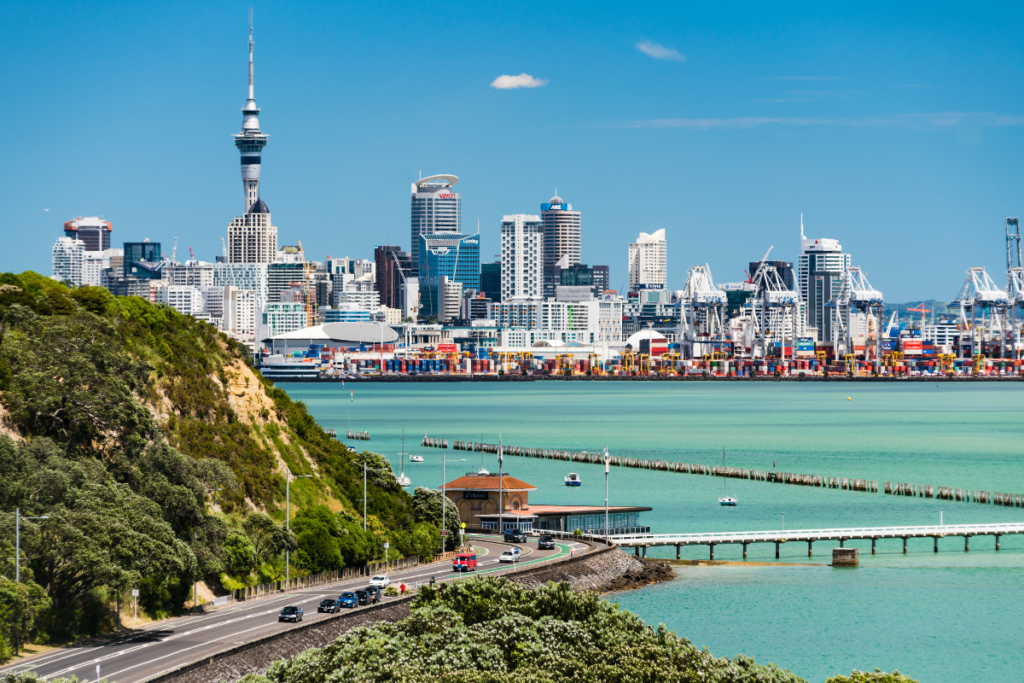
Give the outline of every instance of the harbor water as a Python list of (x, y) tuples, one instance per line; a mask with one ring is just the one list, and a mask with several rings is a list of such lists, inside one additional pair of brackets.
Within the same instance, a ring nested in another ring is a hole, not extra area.
[[(520, 446), (596, 452), (607, 446), (613, 455), (715, 465), (735, 467), (871, 480), (896, 482), (1024, 494), (1024, 388), (1013, 384), (698, 383), (548, 382), (505, 384), (280, 384), (294, 399), (302, 400), (324, 428), (370, 432), (371, 441), (350, 444), (386, 455), (400, 472), (401, 432), (405, 429), (407, 452), (424, 456), (424, 462), (403, 465), (414, 486), (440, 487), (445, 453), (448, 480), (483, 467), (497, 472), (496, 456), (419, 447), (423, 435), (451, 440), (497, 442)], [(719, 656), (743, 654), (787, 668), (813, 682), (853, 670), (896, 669), (921, 681), (1019, 681), (1024, 670), (1024, 537), (1002, 536), (998, 553), (991, 537), (972, 537), (968, 553), (961, 538), (943, 538), (934, 554), (931, 539), (911, 539), (905, 556), (900, 539), (881, 540), (873, 557), (867, 540), (846, 543), (861, 550), (859, 569), (828, 568), (833, 542), (817, 542), (809, 559), (806, 542), (785, 544), (777, 561), (773, 544), (749, 546), (748, 566), (679, 567), (676, 581), (607, 597), (654, 625), (660, 622)], [(610, 504), (651, 506), (640, 518), (655, 533), (939, 524), (953, 524), (1024, 521), (1024, 509), (729, 479), (726, 490), (739, 499), (738, 507), (720, 507), (721, 478), (612, 467)], [(530, 503), (604, 505), (604, 471), (600, 466), (508, 456), (503, 469), (537, 487)], [(715, 560), (743, 561), (739, 545), (716, 547)], [(706, 545), (682, 549), (683, 559), (708, 559)], [(579, 472), (584, 485), (566, 488), (563, 477), (570, 471)], [(675, 557), (675, 548), (652, 549), (652, 556)]]

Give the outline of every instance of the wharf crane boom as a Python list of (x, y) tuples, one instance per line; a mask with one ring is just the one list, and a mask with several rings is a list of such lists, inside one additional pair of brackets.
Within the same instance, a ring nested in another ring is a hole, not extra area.
[(780, 341), (780, 356), (785, 361), (785, 344), (787, 336), (792, 339), (796, 337), (796, 318), (799, 294), (786, 286), (776, 268), (767, 261), (769, 254), (774, 247), (770, 247), (759, 263), (753, 278), (754, 292), (744, 307), (750, 307), (755, 337), (751, 351), (752, 357), (756, 357), (759, 349), (762, 360), (768, 357), (769, 337), (779, 336)]
[(1011, 351), (1011, 357), (1015, 359), (1019, 358), (1018, 350), (1020, 333), (1016, 317), (1017, 308), (1024, 305), (1024, 269), (1021, 262), (1021, 236), (1018, 217), (1006, 218), (1007, 268), (1007, 289), (1009, 309), (1009, 339)]
[(842, 314), (839, 319), (845, 354), (850, 355), (854, 354), (853, 335), (854, 311), (864, 315), (865, 360), (868, 360), (867, 347), (872, 327), (875, 331), (875, 358), (876, 370), (880, 368), (881, 358), (881, 320), (884, 310), (884, 298), (882, 293), (872, 287), (860, 267), (851, 266), (846, 269), (839, 295), (836, 299), (828, 302), (825, 306), (837, 308)]
[[(1000, 358), (1005, 356), (1007, 336), (1011, 336), (1009, 328), (1009, 311), (1011, 304), (1007, 292), (999, 289), (983, 267), (972, 267), (966, 271), (966, 279), (953, 304), (959, 306), (962, 331), (970, 330), (970, 354), (973, 359), (979, 354), (978, 344), (977, 317), (978, 309), (989, 312), (990, 328), (993, 343), (998, 340)], [(971, 313), (968, 321), (967, 312)], [(960, 348), (962, 354), (963, 343)]]
[(689, 269), (685, 287), (678, 295), (682, 308), (680, 319), (681, 330), (688, 358), (699, 358), (708, 350), (697, 348), (697, 344), (706, 345), (714, 341), (716, 334), (720, 340), (723, 334), (723, 314), (726, 304), (726, 294), (714, 285), (710, 267), (706, 264), (695, 266)]

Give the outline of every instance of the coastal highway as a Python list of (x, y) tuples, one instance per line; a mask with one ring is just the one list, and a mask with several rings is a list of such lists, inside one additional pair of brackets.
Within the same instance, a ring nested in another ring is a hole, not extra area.
[[(98, 664), (101, 678), (115, 683), (139, 683), (189, 663), (200, 660), (226, 648), (278, 632), (294, 628), (295, 624), (278, 622), (278, 614), (286, 605), (296, 605), (304, 610), (304, 624), (337, 616), (316, 611), (318, 603), (325, 598), (336, 598), (340, 592), (365, 587), (370, 579), (364, 578), (280, 594), (264, 599), (233, 603), (208, 614), (168, 619), (103, 640), (53, 650), (1, 668), (0, 672), (33, 672), (45, 679), (76, 676), (80, 683), (96, 683)], [(498, 562), (499, 555), (511, 545), (500, 541), (498, 536), (474, 536), (469, 537), (478, 555), (478, 575), (499, 574), (515, 569), (511, 564)], [(453, 574), (450, 562), (438, 562), (390, 574), (392, 586), (425, 584), (434, 576), (438, 582), (472, 574)], [(558, 541), (555, 550), (539, 550), (534, 537), (525, 544), (517, 544), (523, 553), (519, 568), (565, 556), (573, 550), (578, 554), (589, 549), (586, 544)], [(384, 597), (383, 602), (395, 599)]]

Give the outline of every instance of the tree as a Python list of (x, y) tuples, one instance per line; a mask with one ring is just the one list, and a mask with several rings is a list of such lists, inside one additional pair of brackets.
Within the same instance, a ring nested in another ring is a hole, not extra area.
[(450, 531), (446, 545), (447, 550), (454, 550), (458, 543), (458, 535), (457, 530), (461, 524), (461, 520), (458, 509), (450, 499), (444, 497), (444, 515), (442, 521), (442, 495), (440, 491), (435, 490), (424, 487), (417, 487), (414, 491), (413, 506), (416, 522), (428, 522), (440, 530), (443, 524)]
[(15, 582), (5, 577), (0, 577), (0, 633), (8, 641), (16, 645), (35, 631), (36, 619), (50, 610), (51, 602), (43, 587), (31, 581)]
[(223, 545), (226, 556), (226, 568), (229, 573), (238, 576), (248, 575), (257, 565), (258, 560), (255, 546), (246, 534), (237, 530), (233, 530), (228, 533)]
[(293, 534), (277, 524), (268, 516), (262, 513), (250, 513), (244, 519), (242, 525), (244, 531), (252, 543), (259, 563), (269, 562), (272, 558), (287, 551), (293, 551), (297, 549), (297, 542)]

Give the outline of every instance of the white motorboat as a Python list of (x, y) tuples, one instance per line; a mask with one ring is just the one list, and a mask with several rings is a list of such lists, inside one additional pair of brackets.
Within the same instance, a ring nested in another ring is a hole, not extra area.
[(423, 456), (415, 455), (410, 455), (408, 460), (412, 463), (420, 463), (424, 462), (424, 460)]
[(569, 473), (564, 479), (566, 486), (581, 486), (582, 484), (579, 474), (575, 473)]

